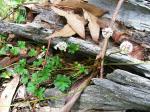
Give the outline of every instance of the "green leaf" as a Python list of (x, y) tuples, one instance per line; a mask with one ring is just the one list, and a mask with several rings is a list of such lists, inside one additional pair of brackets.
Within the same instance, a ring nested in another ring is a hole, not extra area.
[(7, 50), (6, 47), (2, 47), (0, 50), (0, 55), (6, 55), (7, 54)]
[(42, 46), (42, 51), (45, 52), (47, 51), (47, 48), (44, 46)]
[(0, 76), (1, 77), (7, 79), (11, 77), (13, 75), (11, 73), (6, 71), (7, 72), (3, 72)]
[(42, 65), (43, 61), (43, 59), (41, 58), (38, 60), (33, 62), (33, 66), (37, 67), (41, 65)]
[(26, 44), (25, 41), (18, 41), (18, 43), (17, 44), (20, 49), (22, 49), (26, 48)]
[(11, 6), (15, 7), (20, 4), (24, 2), (24, 0), (11, 0)]
[(78, 77), (82, 74), (88, 74), (88, 70), (85, 68), (86, 67), (77, 62), (75, 62), (74, 66), (76, 71), (72, 76), (73, 78), (77, 78)]
[(0, 39), (6, 39), (8, 37), (6, 35), (2, 34), (0, 34)]
[(26, 64), (26, 59), (22, 59), (17, 63), (19, 64), (16, 64), (14, 68), (15, 72), (21, 75), (28, 74), (29, 74), (28, 70), (25, 68)]
[(23, 7), (19, 7), (19, 8), (16, 12), (16, 23), (24, 23), (26, 20), (26, 9)]
[(20, 52), (20, 48), (18, 47), (12, 47), (10, 50), (10, 52), (14, 55), (18, 55)]
[(26, 21), (26, 19), (23, 15), (19, 15), (16, 20), (16, 23), (22, 23)]
[(80, 50), (80, 46), (78, 44), (70, 43), (68, 46), (68, 53), (73, 54), (74, 54), (78, 51)]
[[(10, 49), (10, 48), (9, 44), (7, 44), (3, 46), (0, 50), (0, 55), (6, 55), (7, 53)], [(11, 47), (12, 47), (12, 46), (11, 45)]]
[(28, 82), (29, 81), (29, 77), (27, 76), (22, 76), (21, 78), (21, 82), (26, 85)]
[(25, 67), (26, 63), (26, 59), (22, 59), (19, 61), (19, 65)]
[(56, 79), (54, 81), (55, 88), (56, 86), (60, 91), (64, 91), (68, 89), (71, 85), (71, 81), (70, 78), (64, 75), (57, 75)]
[(0, 70), (4, 69), (2, 68), (4, 67), (0, 65)]
[(85, 69), (85, 68), (82, 64), (79, 68), (80, 73), (87, 73), (87, 69)]
[(37, 55), (37, 51), (36, 50), (32, 48), (28, 53), (29, 56), (32, 57)]
[(4, 0), (0, 0), (0, 15), (2, 17), (4, 17), (9, 13), (7, 12), (11, 10), (8, 10), (12, 7), (7, 4), (6, 3)]
[(37, 89), (35, 93), (37, 93), (35, 95), (40, 99), (42, 99), (40, 100), (44, 99), (44, 96), (45, 88), (40, 88), (38, 89)]
[(34, 93), (36, 89), (36, 85), (34, 83), (30, 82), (29, 82), (27, 86), (27, 91), (30, 93)]

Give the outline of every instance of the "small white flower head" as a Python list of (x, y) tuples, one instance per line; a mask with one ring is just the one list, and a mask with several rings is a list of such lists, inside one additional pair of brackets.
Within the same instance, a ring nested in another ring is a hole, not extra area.
[(113, 35), (113, 31), (112, 28), (109, 27), (107, 28), (102, 29), (102, 34), (104, 38), (109, 38)]
[(58, 44), (54, 46), (55, 47), (53, 48), (57, 50), (58, 48), (61, 52), (62, 51), (66, 52), (66, 50), (68, 46), (66, 42), (59, 42)]
[(132, 52), (133, 50), (133, 44), (132, 43), (128, 41), (123, 41), (125, 42), (122, 42), (120, 46), (120, 50), (122, 54), (128, 54)]

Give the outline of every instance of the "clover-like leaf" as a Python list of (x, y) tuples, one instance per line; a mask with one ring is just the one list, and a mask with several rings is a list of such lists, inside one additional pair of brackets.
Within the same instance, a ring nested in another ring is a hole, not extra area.
[(68, 89), (71, 85), (71, 81), (70, 78), (64, 75), (57, 75), (56, 79), (54, 81), (55, 88), (56, 86), (60, 91), (64, 91)]

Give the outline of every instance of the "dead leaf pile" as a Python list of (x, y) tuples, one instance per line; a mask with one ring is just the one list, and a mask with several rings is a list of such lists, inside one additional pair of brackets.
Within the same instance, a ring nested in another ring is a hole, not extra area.
[(91, 4), (87, 3), (82, 0), (67, 0), (63, 1), (59, 0), (54, 1), (50, 1), (54, 4), (51, 7), (51, 8), (54, 12), (60, 16), (65, 17), (66, 21), (67, 19), (67, 24), (60, 30), (59, 31), (55, 31), (53, 34), (46, 38), (47, 39), (53, 38), (56, 37), (68, 37), (77, 34), (82, 38), (85, 39), (85, 28), (87, 25), (89, 30), (93, 41), (98, 42), (100, 29), (100, 25), (98, 23), (98, 17), (100, 17), (104, 15), (107, 11), (103, 9), (97, 7)]

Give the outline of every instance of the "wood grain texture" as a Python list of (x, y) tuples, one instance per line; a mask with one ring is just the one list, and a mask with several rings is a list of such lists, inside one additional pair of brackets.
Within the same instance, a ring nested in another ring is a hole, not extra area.
[[(74, 107), (74, 109), (78, 109), (77, 110), (86, 108), (87, 109), (95, 109), (114, 110), (123, 110), (130, 109), (149, 110), (150, 108), (150, 91), (146, 88), (149, 87), (150, 83), (149, 81), (146, 82), (144, 81), (149, 79), (144, 79), (144, 78), (135, 74), (132, 74), (128, 72), (121, 70), (118, 69), (113, 72), (114, 73), (109, 74), (109, 79), (102, 79), (94, 78), (93, 81), (94, 85), (91, 85), (86, 88), (82, 94), (80, 98)], [(50, 102), (50, 106), (61, 107), (65, 102), (65, 97), (61, 98), (59, 98), (55, 100), (51, 100)], [(48, 89), (46, 92), (46, 96), (59, 96), (63, 93), (60, 92), (55, 88), (51, 89)], [(134, 77), (134, 82), (136, 82), (136, 84), (140, 84), (143, 83), (143, 85), (139, 86), (141, 87), (132, 85), (131, 82), (133, 79)], [(128, 81), (126, 79), (127, 77)], [(139, 81), (140, 78), (140, 83)]]
[[(121, 9), (118, 16), (117, 20), (123, 22), (126, 26), (136, 28), (134, 29), (141, 30), (150, 31), (150, 20), (149, 22), (150, 14), (150, 7), (149, 7), (145, 5), (144, 6), (142, 1), (142, 3), (138, 2), (135, 1), (137, 0), (128, 0), (128, 2), (125, 2), (121, 8)], [(97, 6), (108, 10), (109, 12), (109, 14), (105, 17), (111, 18), (115, 8), (118, 0), (87, 0), (91, 3)]]

